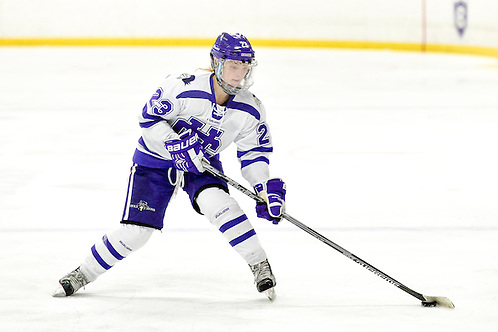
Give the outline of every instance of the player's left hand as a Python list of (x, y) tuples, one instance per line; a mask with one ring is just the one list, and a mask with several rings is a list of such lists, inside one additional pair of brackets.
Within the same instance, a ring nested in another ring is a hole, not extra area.
[(200, 143), (198, 136), (195, 132), (189, 130), (179, 135), (179, 139), (165, 142), (165, 146), (168, 151), (169, 152), (174, 163), (174, 167), (185, 172), (190, 172), (198, 175), (202, 174), (205, 170), (202, 164), (203, 159), (205, 154), (204, 149)]
[(266, 219), (273, 222), (273, 224), (277, 224), (281, 220), (281, 216), (284, 212), (285, 206), (286, 184), (279, 178), (274, 178), (262, 183), (258, 184), (254, 187), (256, 194), (264, 199), (265, 203), (258, 202), (256, 205), (256, 212), (258, 217)]

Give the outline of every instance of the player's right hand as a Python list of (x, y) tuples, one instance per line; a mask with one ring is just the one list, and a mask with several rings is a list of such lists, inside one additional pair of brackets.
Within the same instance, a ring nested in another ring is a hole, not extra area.
[(179, 139), (165, 142), (165, 146), (171, 156), (175, 168), (185, 172), (189, 172), (200, 175), (205, 171), (202, 163), (205, 153), (204, 149), (200, 143), (197, 133), (190, 130), (188, 130), (179, 135)]

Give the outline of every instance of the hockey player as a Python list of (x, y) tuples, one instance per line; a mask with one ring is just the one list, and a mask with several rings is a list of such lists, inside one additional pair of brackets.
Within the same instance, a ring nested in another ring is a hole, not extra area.
[(226, 183), (204, 171), (203, 163), (207, 162), (222, 172), (219, 153), (232, 143), (236, 144), (242, 175), (265, 200), (266, 204), (258, 203), (256, 207), (257, 216), (278, 223), (284, 208), (286, 190), (283, 180), (269, 177), (269, 156), (273, 150), (272, 142), (263, 104), (248, 89), (253, 83), (253, 72), (256, 65), (255, 53), (247, 38), (240, 34), (221, 33), (216, 40), (211, 50), (211, 69), (207, 71), (198, 71), (193, 75), (168, 76), (144, 107), (139, 118), (142, 134), (133, 158), (124, 211), (120, 227), (108, 233), (92, 246), (88, 255), (77, 268), (60, 279), (58, 288), (53, 295), (60, 297), (72, 295), (85, 285), (94, 281), (118, 262), (143, 246), (149, 239), (154, 230), (161, 230), (166, 209), (177, 187), (181, 186), (189, 196), (194, 210), (203, 215), (221, 232), (228, 242), (250, 267), (258, 292), (265, 292), (273, 300), (276, 281), (269, 264), (267, 257), (249, 220), (236, 201), (229, 195)]

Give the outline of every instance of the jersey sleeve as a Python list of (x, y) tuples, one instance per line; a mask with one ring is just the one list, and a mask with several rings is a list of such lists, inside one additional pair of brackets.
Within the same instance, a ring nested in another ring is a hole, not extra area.
[(167, 160), (171, 158), (165, 147), (163, 142), (178, 138), (178, 136), (169, 124), (168, 120), (173, 119), (178, 112), (181, 106), (179, 101), (174, 97), (179, 87), (178, 81), (170, 76), (166, 80), (155, 92), (143, 108), (138, 120), (142, 131), (142, 137), (140, 141), (139, 149), (143, 152), (157, 156)]
[(240, 133), (235, 141), (237, 148), (237, 157), (240, 163), (242, 175), (252, 186), (265, 181), (269, 178), (269, 157), (273, 151), (273, 146), (269, 127), (266, 121), (266, 113), (263, 105), (254, 97), (257, 101), (255, 106), (257, 111), (256, 116), (249, 116), (246, 123), (245, 129)]

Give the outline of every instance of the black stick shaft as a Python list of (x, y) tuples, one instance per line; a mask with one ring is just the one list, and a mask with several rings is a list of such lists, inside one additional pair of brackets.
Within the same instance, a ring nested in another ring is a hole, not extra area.
[[(306, 232), (334, 249), (353, 261), (364, 267), (378, 276), (402, 290), (420, 300), (425, 302), (425, 298), (422, 294), (415, 291), (404, 285), (375, 267), (327, 238), (299, 221), (286, 213), (283, 213), (282, 217)], [(264, 202), (264, 199), (258, 196), (254, 193), (243, 186), (215, 168), (208, 164), (204, 164), (205, 169), (210, 173), (222, 179), (232, 186), (258, 202)]]

